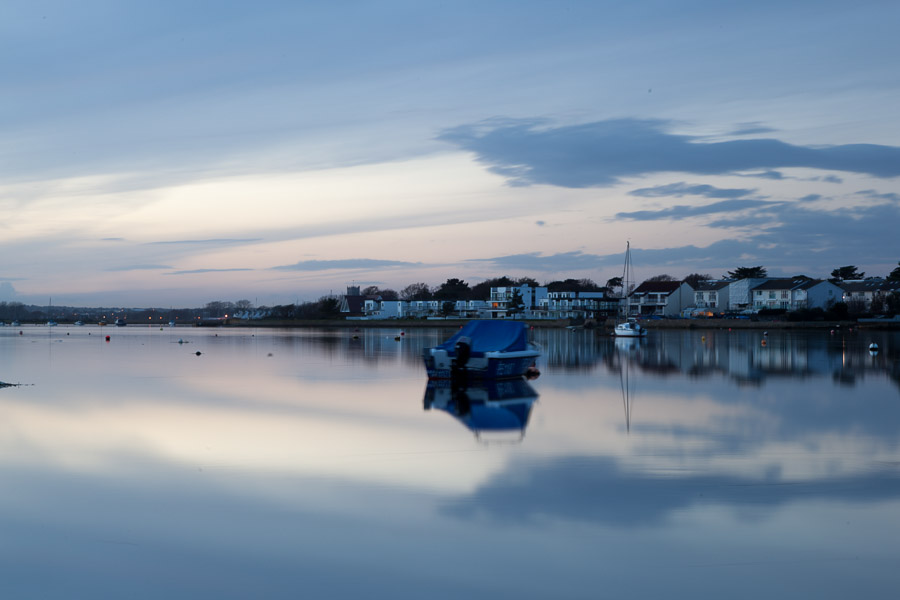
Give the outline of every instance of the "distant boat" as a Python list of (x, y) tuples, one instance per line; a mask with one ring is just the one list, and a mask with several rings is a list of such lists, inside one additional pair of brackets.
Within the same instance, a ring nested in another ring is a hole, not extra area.
[(626, 247), (625, 262), (622, 283), (622, 289), (626, 299), (624, 321), (616, 324), (612, 333), (618, 337), (643, 337), (647, 335), (647, 330), (640, 325), (635, 319), (630, 317), (630, 287), (633, 280), (633, 273), (631, 265), (630, 246), (630, 242), (626, 242)]
[(16, 320), (11, 322), (11, 326), (16, 327), (20, 326), (20, 323)]
[(83, 322), (79, 320), (74, 323), (75, 326), (83, 326), (84, 324)]
[(537, 345), (528, 341), (528, 331), (525, 324), (517, 321), (495, 320), (472, 320), (441, 345), (425, 349), (423, 356), (428, 379), (504, 379), (524, 376), (533, 368), (541, 352)]
[(116, 319), (115, 322), (115, 326), (119, 327), (123, 327), (127, 325), (127, 323), (125, 320), (121, 319)]
[(169, 322), (169, 326), (171, 327), (175, 327), (176, 326), (176, 322), (173, 320)]

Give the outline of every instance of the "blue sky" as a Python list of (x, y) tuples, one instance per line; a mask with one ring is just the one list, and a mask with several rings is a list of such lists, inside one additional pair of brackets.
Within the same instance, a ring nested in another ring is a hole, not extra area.
[(625, 242), (631, 240), (636, 275), (707, 273), (718, 276), (738, 266), (765, 265), (771, 274), (825, 276), (835, 267), (854, 263), (869, 275), (887, 274), (900, 260), (900, 121), (897, 117), (900, 6), (891, 2), (510, 2), (162, 3), (5, 2), (0, 9), (0, 125), (0, 299), (57, 304), (185, 306), (244, 298), (263, 304), (309, 300), (352, 283), (398, 288), (420, 281), (434, 286), (453, 276), (475, 283), (490, 276), (588, 277), (600, 282), (621, 273)]

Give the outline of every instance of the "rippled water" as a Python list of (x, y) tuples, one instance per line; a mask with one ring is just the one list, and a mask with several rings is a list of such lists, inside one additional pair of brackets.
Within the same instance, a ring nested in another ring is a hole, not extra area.
[(0, 593), (5, 598), (497, 598), (682, 598), (888, 598), (900, 588), (900, 336), (876, 332), (652, 332), (648, 340), (616, 340), (585, 331), (538, 329), (532, 335), (545, 349), (538, 380), (464, 391), (426, 386), (420, 351), (445, 339), (453, 330), (364, 331), (59, 327), (0, 328), (0, 381), (24, 384), (0, 389)]

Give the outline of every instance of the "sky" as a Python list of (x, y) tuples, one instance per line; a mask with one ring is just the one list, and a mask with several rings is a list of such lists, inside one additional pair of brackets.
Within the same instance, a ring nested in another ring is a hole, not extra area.
[(488, 277), (589, 278), (601, 284), (622, 273), (626, 243), (630, 241), (635, 278), (702, 273), (718, 277), (740, 266), (765, 266), (770, 275), (828, 277), (833, 268), (850, 264), (869, 275), (886, 275), (900, 262), (900, 119), (898, 2), (545, 1), (137, 2), (6, 1), (0, 11), (0, 300), (53, 305), (192, 307), (216, 300), (248, 299), (258, 306), (308, 301), (356, 285), (397, 289), (419, 281), (435, 286), (454, 276), (474, 285)]

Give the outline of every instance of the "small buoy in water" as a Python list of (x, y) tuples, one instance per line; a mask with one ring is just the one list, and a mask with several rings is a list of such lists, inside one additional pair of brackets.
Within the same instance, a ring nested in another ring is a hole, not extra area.
[(728, 330), (729, 332), (733, 330), (729, 327)]
[(20, 330), (19, 335), (23, 335), (23, 331)]
[(70, 335), (68, 331), (66, 334), (67, 336)]
[(201, 352), (200, 351), (196, 351), (195, 355), (198, 356), (202, 355), (201, 354)]
[(161, 332), (163, 329), (163, 327), (160, 327)]
[(401, 331), (400, 334), (400, 336), (405, 336), (405, 332), (403, 331)]
[(705, 342), (706, 341), (706, 337), (704, 336), (701, 337), (701, 342)]
[(764, 336), (768, 336), (768, 332), (766, 331), (764, 331), (763, 334)]
[(400, 341), (401, 339), (401, 337), (399, 336), (395, 336), (395, 341)]
[(354, 335), (353, 334), (352, 339), (357, 340), (359, 339), (359, 336), (358, 335)]
[(833, 330), (830, 330), (830, 334), (833, 335), (835, 335), (835, 330), (831, 329)]
[(177, 343), (182, 344), (184, 343), (183, 339), (179, 339)]
[(761, 342), (761, 346), (765, 347), (767, 344), (767, 342), (764, 338)]
[(876, 353), (879, 349), (878, 345), (877, 344), (873, 342), (872, 344), (871, 342), (868, 348), (870, 351), (876, 351)]
[(108, 343), (110, 341), (110, 337), (108, 334), (105, 338), (105, 339)]
[(271, 352), (267, 354), (268, 357), (272, 357), (273, 356), (273, 352), (272, 354)]

